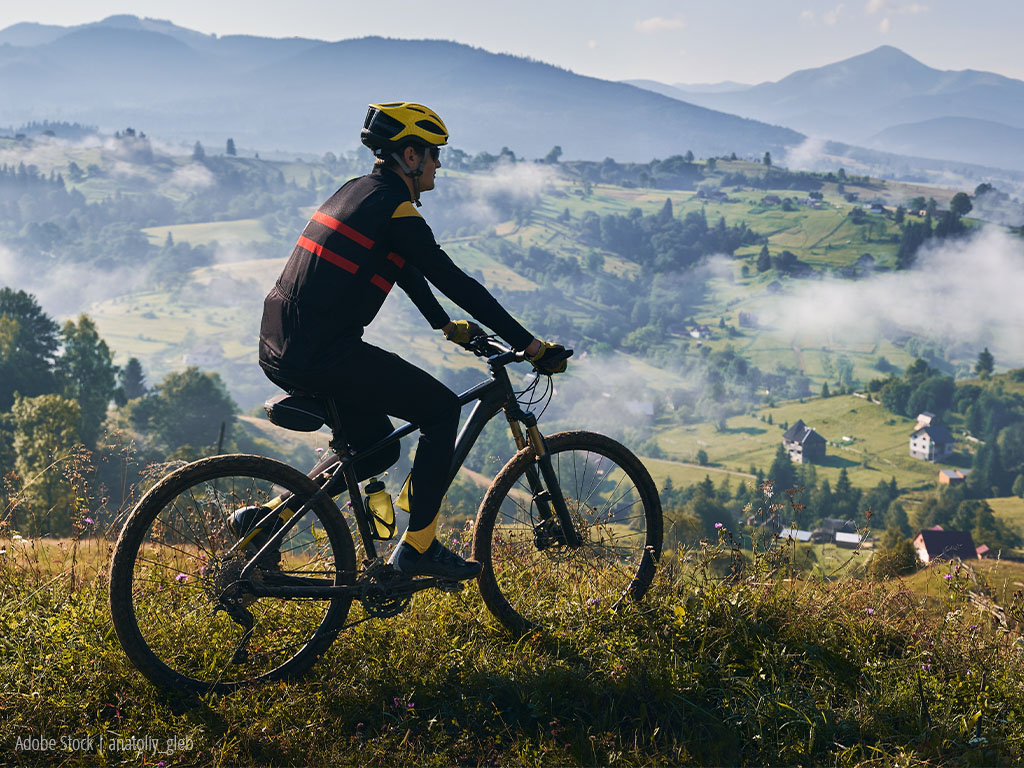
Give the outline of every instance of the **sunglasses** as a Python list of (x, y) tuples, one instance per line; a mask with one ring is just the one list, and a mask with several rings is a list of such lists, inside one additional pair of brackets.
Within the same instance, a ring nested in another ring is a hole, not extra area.
[(441, 148), (436, 146), (431, 146), (428, 148), (431, 157), (433, 161), (437, 162), (439, 159)]

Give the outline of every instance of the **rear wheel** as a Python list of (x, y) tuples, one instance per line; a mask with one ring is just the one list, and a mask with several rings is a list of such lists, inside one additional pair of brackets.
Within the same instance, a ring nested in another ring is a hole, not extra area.
[(573, 431), (554, 434), (545, 440), (563, 497), (583, 544), (575, 549), (562, 544), (552, 521), (544, 519), (545, 504), (532, 490), (529, 476), (538, 477), (537, 458), (531, 447), (522, 449), (499, 473), (487, 492), (479, 510), (475, 530), (473, 555), (484, 566), (478, 581), (487, 608), (510, 630), (521, 635), (534, 627), (569, 628), (586, 620), (586, 615), (616, 604), (623, 598), (640, 599), (649, 587), (662, 546), (662, 512), (656, 487), (646, 468), (628, 449), (610, 438), (590, 432)]
[[(278, 497), (293, 497), (286, 507), (296, 512), (319, 488), (302, 473), (270, 458), (231, 454), (197, 461), (165, 477), (144, 496), (128, 519), (116, 545), (111, 565), (110, 601), (115, 632), (130, 660), (153, 682), (165, 687), (198, 690), (228, 690), (251, 682), (291, 677), (304, 672), (329, 645), (347, 617), (352, 598), (308, 599), (255, 598), (237, 578), (247, 558), (241, 551), (231, 552), (238, 539), (227, 524), (232, 514), (246, 507), (264, 507)], [(281, 585), (300, 583), (351, 584), (355, 570), (355, 554), (348, 526), (330, 498), (322, 498), (289, 532), (280, 545), (280, 555), (255, 570), (252, 580)]]

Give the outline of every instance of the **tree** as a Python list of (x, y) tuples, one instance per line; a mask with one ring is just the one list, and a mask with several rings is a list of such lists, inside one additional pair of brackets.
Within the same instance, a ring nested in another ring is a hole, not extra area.
[(781, 493), (796, 486), (796, 475), (795, 470), (788, 452), (781, 443), (777, 448), (776, 454), (768, 474), (769, 477), (773, 483), (776, 493)]
[(701, 466), (707, 466), (709, 462), (709, 458), (705, 450), (699, 449), (696, 455), (696, 459), (697, 463)]
[(1012, 493), (1020, 498), (1024, 498), (1024, 473), (1017, 475), (1012, 487)]
[(684, 156), (684, 160), (688, 163), (692, 163), (695, 158), (694, 154), (691, 150), (687, 150)]
[(100, 337), (94, 322), (87, 315), (80, 315), (77, 322), (69, 321), (64, 325), (61, 334), (63, 348), (56, 364), (56, 372), (66, 398), (78, 401), (81, 417), (81, 442), (91, 448), (98, 440), (101, 426), (106, 416), (107, 408), (114, 394), (117, 370), (112, 359), (112, 354), (107, 345)]
[(560, 145), (554, 145), (544, 158), (543, 162), (547, 164), (557, 164), (563, 152), (563, 151)]
[(230, 156), (236, 156), (237, 154), (235, 143), (233, 138), (228, 138), (226, 142), (226, 154)]
[(771, 267), (771, 259), (767, 244), (764, 244), (759, 254), (756, 267), (758, 272), (761, 273), (768, 271)]
[(994, 357), (990, 352), (986, 346), (978, 356), (974, 371), (982, 378), (988, 378), (993, 373), (994, 367)]
[(205, 160), (205, 152), (203, 147), (201, 143), (197, 140), (195, 143), (192, 154), (191, 159), (195, 161), (201, 162)]
[(71, 531), (70, 512), (74, 506), (76, 494), (68, 475), (65, 471), (67, 462), (71, 460), (80, 429), (80, 411), (77, 403), (53, 393), (32, 398), (17, 397), (13, 406), (15, 465), (23, 490), (19, 498), (22, 504), (17, 511), (18, 524), (31, 535), (62, 535)]
[(893, 219), (894, 223), (898, 225), (903, 224), (906, 214), (906, 209), (900, 204), (895, 210)]
[(126, 401), (145, 396), (148, 391), (145, 381), (145, 375), (140, 361), (135, 357), (131, 357), (119, 372), (118, 380), (120, 389)]
[(973, 205), (968, 195), (964, 192), (958, 192), (952, 197), (950, 204), (950, 211), (958, 217), (964, 216), (973, 209)]
[(770, 167), (772, 164), (772, 160), (770, 152), (766, 151), (763, 157), (763, 164)]
[(822, 398), (826, 398), (830, 397), (830, 393), (827, 381), (822, 385), (821, 396)]
[(54, 386), (53, 369), (58, 346), (58, 326), (42, 309), (31, 294), (5, 287), (0, 290), (0, 411), (9, 410), (14, 400), (14, 393), (18, 392), (24, 396), (34, 396), (51, 392)]
[(190, 446), (195, 449), (212, 447), (217, 443), (221, 423), (226, 425), (225, 438), (230, 439), (237, 412), (237, 407), (217, 373), (205, 373), (191, 365), (184, 371), (167, 374), (154, 392), (139, 402), (139, 407), (133, 410), (133, 417), (139, 426), (150, 428), (167, 451), (172, 452), (184, 446)]

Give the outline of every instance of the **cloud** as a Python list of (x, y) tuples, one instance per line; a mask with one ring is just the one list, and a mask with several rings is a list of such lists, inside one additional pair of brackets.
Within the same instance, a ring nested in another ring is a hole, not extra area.
[(592, 39), (587, 41), (587, 47), (592, 50), (597, 49), (598, 45), (597, 41)]
[(881, 20), (879, 25), (879, 29), (880, 33), (884, 35), (889, 33), (891, 26), (891, 22), (889, 16)]
[(666, 18), (658, 16), (637, 21), (635, 25), (636, 30), (645, 34), (652, 34), (685, 28), (685, 21), (681, 15), (677, 15), (671, 18)]
[(835, 158), (826, 153), (826, 140), (815, 137), (809, 137), (799, 145), (786, 148), (781, 164), (792, 170), (815, 171), (825, 171), (834, 170), (836, 166)]
[(42, 270), (38, 269), (38, 258), (21, 258), (12, 250), (0, 244), (0, 285), (8, 285), (35, 295), (42, 308), (54, 318), (61, 318), (88, 311), (93, 304), (107, 299), (113, 295), (130, 292), (147, 281), (149, 274), (148, 268), (118, 268), (110, 270), (99, 270), (95, 266), (77, 263), (67, 263)]
[(168, 182), (169, 186), (184, 190), (200, 189), (212, 186), (215, 182), (215, 178), (212, 172), (205, 166), (199, 163), (191, 163), (182, 167), (176, 168)]
[(897, 4), (891, 0), (868, 0), (865, 9), (866, 14), (873, 15), (883, 12), (887, 14), (904, 15), (915, 15), (930, 12), (930, 7), (924, 3), (914, 2), (902, 5)]
[(844, 8), (844, 4), (840, 3), (832, 10), (827, 12), (822, 15), (822, 21), (827, 25), (832, 26), (836, 25)]
[(813, 24), (815, 20), (815, 13), (811, 10), (808, 9), (801, 12), (800, 19), (804, 22), (811, 23)]
[(469, 194), (466, 202), (461, 205), (459, 214), (464, 215), (480, 223), (498, 223), (502, 218), (493, 205), (499, 199), (504, 203), (526, 203), (538, 197), (552, 182), (555, 173), (550, 166), (527, 162), (500, 162), (488, 174), (473, 174), (468, 180)]
[(922, 251), (913, 270), (878, 274), (870, 278), (855, 281), (834, 279), (789, 282), (789, 291), (758, 312), (763, 324), (788, 334), (804, 334), (809, 328), (820, 329), (833, 338), (847, 340), (869, 338), (892, 329), (919, 334), (942, 342), (941, 347), (968, 358), (987, 345), (1002, 365), (1019, 366), (1024, 364), (1024, 319), (1019, 310), (1019, 297), (1024, 294), (1024, 243), (1011, 237), (1001, 228), (990, 225), (967, 239), (949, 242)]

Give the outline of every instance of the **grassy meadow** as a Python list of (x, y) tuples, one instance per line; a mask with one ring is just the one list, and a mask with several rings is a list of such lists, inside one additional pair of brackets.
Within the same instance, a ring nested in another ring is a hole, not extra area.
[[(865, 581), (847, 568), (844, 577), (825, 581), (791, 571), (785, 545), (749, 560), (743, 571), (728, 572), (735, 555), (727, 542), (665, 554), (651, 591), (643, 602), (616, 613), (599, 604), (574, 613), (572, 629), (511, 637), (486, 611), (472, 582), (461, 594), (421, 593), (401, 617), (364, 623), (344, 632), (305, 678), (227, 694), (191, 696), (155, 688), (130, 666), (112, 631), (106, 597), (109, 541), (98, 533), (75, 540), (2, 540), (0, 559), (0, 729), (5, 765), (212, 765), (643, 765), (1010, 765), (1024, 761), (1024, 652), (1012, 590), (1024, 575), (1012, 564), (942, 565), (901, 580)], [(55, 744), (44, 752), (40, 738)]]

